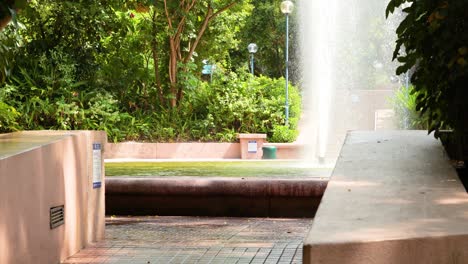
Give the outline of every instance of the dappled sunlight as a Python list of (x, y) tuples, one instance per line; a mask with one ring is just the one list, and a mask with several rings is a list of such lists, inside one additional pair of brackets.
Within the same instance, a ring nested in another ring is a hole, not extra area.
[[(335, 180), (329, 183), (330, 184), (335, 186), (352, 187), (373, 187), (381, 185), (380, 183), (368, 181), (351, 181)], [(339, 178), (344, 178), (343, 176), (335, 175), (333, 176)]]
[[(310, 226), (310, 219), (289, 219), (255, 218), (209, 217), (153, 216), (129, 217), (121, 216), (107, 218), (106, 243), (81, 250), (78, 254), (62, 262), (67, 264), (78, 263), (96, 263), (87, 260), (102, 259), (101, 263), (204, 263), (301, 263), (302, 255), (302, 240), (306, 231)], [(111, 224), (118, 221), (119, 225)]]
[(29, 132), (28, 137), (25, 137), (24, 134), (20, 133), (0, 134), (0, 159), (6, 158), (6, 157), (14, 155), (24, 151), (36, 148), (47, 143), (48, 142), (53, 141), (59, 139), (63, 137), (63, 135), (55, 135), (49, 134), (51, 135), (40, 134), (32, 132)]
[[(358, 219), (348, 224), (354, 228), (337, 228), (336, 232), (331, 233), (327, 235), (326, 241), (336, 243), (355, 243), (392, 240), (401, 239), (422, 238), (446, 236), (457, 235), (464, 228), (453, 226), (455, 223), (453, 220), (445, 218), (439, 218), (427, 219), (423, 218), (411, 219), (404, 219), (402, 218), (400, 222), (389, 223), (385, 223), (385, 220), (377, 220), (373, 221), (368, 219)], [(358, 224), (359, 220), (365, 223), (383, 222), (381, 225), (372, 225), (375, 227), (366, 227), (365, 224)]]
[(451, 194), (451, 192), (450, 197), (446, 197), (438, 199), (434, 200), (437, 204), (448, 205), (467, 204), (468, 204), (468, 194), (465, 192), (460, 192)]

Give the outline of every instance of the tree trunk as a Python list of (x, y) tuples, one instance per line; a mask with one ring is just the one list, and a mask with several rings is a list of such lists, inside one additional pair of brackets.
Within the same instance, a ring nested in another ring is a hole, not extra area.
[(176, 44), (173, 38), (174, 37), (170, 37), (170, 54), (169, 67), (170, 89), (171, 96), (170, 103), (171, 107), (175, 107), (177, 103), (177, 75), (178, 71), (177, 62), (178, 62), (177, 57), (177, 53)]
[[(15, 7), (15, 1), (13, 0), (2, 0), (2, 6), (1, 8), (3, 12), (6, 12), (3, 17), (0, 17), (0, 31), (4, 29), (11, 20), (12, 18), (10, 12), (8, 12), (9, 7), (10, 8), (15, 10), (15, 12), (18, 12), (18, 9), (16, 5)], [(0, 13), (2, 13), (1, 10)]]
[(152, 42), (151, 44), (152, 54), (154, 66), (155, 82), (159, 99), (161, 106), (165, 105), (164, 104), (163, 89), (162, 91), (161, 79), (159, 69), (159, 55), (157, 47), (156, 34), (157, 36), (156, 19), (156, 11), (153, 10), (152, 21), (153, 22), (152, 29)]
[(11, 16), (7, 16), (0, 19), (0, 30), (1, 30), (10, 22), (11, 18)]
[[(198, 30), (196, 38), (192, 43), (188, 43), (189, 51), (183, 54), (181, 46), (181, 37), (185, 29), (187, 16), (183, 15), (174, 20), (178, 16), (171, 16), (167, 4), (167, 0), (164, 0), (165, 13), (168, 24), (170, 30), (174, 30), (174, 33), (169, 38), (170, 55), (169, 62), (169, 68), (170, 90), (171, 96), (170, 103), (171, 107), (176, 107), (177, 103), (183, 98), (183, 87), (178, 84), (177, 76), (178, 70), (178, 62), (185, 64), (191, 60), (196, 49), (200, 41), (208, 27), (210, 21), (223, 12), (235, 5), (238, 2), (234, 1), (226, 5), (215, 12), (210, 3), (208, 5), (204, 19)], [(183, 8), (186, 13), (190, 12), (198, 0), (192, 0)], [(176, 30), (173, 23), (173, 22), (178, 21)]]

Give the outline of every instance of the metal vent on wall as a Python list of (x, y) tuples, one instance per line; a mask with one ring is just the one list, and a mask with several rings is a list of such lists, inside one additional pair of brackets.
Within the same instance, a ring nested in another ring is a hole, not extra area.
[(53, 229), (59, 226), (64, 224), (64, 206), (62, 205), (60, 206), (58, 206), (50, 208), (50, 229)]

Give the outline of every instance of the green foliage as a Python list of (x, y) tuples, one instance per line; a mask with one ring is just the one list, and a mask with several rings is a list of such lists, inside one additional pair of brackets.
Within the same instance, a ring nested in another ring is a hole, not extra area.
[[(283, 79), (273, 79), (262, 76), (257, 78), (252, 78), (247, 74), (240, 75), (233, 73), (228, 75), (216, 76), (215, 81), (210, 85), (205, 84), (204, 102), (198, 99), (199, 102), (204, 104), (203, 111), (210, 114), (210, 120), (212, 120), (214, 127), (227, 128), (233, 129), (237, 133), (270, 133), (275, 125), (284, 124), (285, 84)], [(301, 100), (298, 90), (294, 85), (290, 89), (290, 105), (291, 127), (296, 128), (300, 114)]]
[[(255, 56), (255, 75), (264, 75), (275, 78), (279, 78), (284, 75), (285, 69), (285, 44), (286, 34), (285, 25), (286, 27), (285, 15), (280, 12), (280, 1), (270, 0), (257, 0), (252, 3), (256, 6), (252, 11), (251, 15), (246, 19), (245, 26), (242, 30), (237, 33), (239, 44), (235, 48), (231, 48), (230, 55), (232, 66), (234, 68), (245, 66), (249, 61), (249, 54), (247, 50), (248, 43), (256, 43), (259, 49)], [(296, 21), (299, 14), (296, 14), (297, 8), (294, 11), (290, 16), (289, 25), (290, 37), (290, 52), (289, 56), (290, 70), (290, 78), (293, 83), (299, 83), (299, 58), (296, 57), (296, 51), (300, 50), (298, 46), (299, 42), (297, 31), (299, 27)]]
[(429, 132), (449, 128), (453, 129), (456, 134), (468, 134), (468, 91), (466, 86), (468, 81), (468, 1), (427, 0), (390, 0), (387, 9), (387, 16), (404, 3), (409, 3), (402, 9), (406, 16), (397, 29), (398, 38), (394, 56), (402, 65), (397, 69), (397, 74), (403, 73), (411, 69), (416, 70), (411, 78), (416, 94), (416, 109), (428, 117), (429, 125)]
[[(0, 131), (11, 131), (23, 129), (61, 129), (68, 130), (81, 129), (104, 130), (112, 141), (132, 140), (169, 142), (176, 141), (217, 141), (232, 142), (237, 140), (237, 133), (266, 133), (271, 136), (274, 127), (284, 123), (284, 79), (274, 79), (263, 77), (253, 78), (244, 67), (230, 73), (232, 58), (229, 50), (237, 48), (242, 41), (238, 37), (253, 10), (250, 1), (196, 1), (196, 6), (188, 13), (180, 12), (179, 1), (167, 1), (170, 10), (173, 14), (173, 29), (169, 25), (162, 1), (126, 1), (108, 0), (92, 1), (88, 0), (72, 1), (31, 0), (13, 23), (0, 33)], [(170, 77), (170, 40), (175, 37), (180, 38), (179, 55), (187, 59), (177, 61), (176, 87)], [(296, 87), (290, 86), (290, 127), (295, 130), (300, 112), (301, 99)], [(219, 66), (211, 83), (203, 82), (200, 73), (203, 59), (208, 59)], [(198, 35), (205, 13), (210, 8), (211, 12), (223, 11), (212, 17), (204, 34)], [(177, 34), (174, 28), (176, 17), (185, 17), (181, 32)], [(198, 48), (189, 56), (191, 48), (198, 38)], [(177, 96), (178, 102), (175, 108), (170, 101)], [(177, 88), (178, 93), (174, 94), (172, 88)]]
[[(112, 27), (112, 31), (101, 38), (101, 43), (103, 51), (97, 54), (96, 60), (100, 68), (97, 72), (96, 85), (115, 95), (119, 101), (121, 106), (130, 111), (140, 109), (152, 109), (158, 106), (156, 89), (157, 83), (155, 80), (155, 67), (158, 67), (160, 74), (164, 75), (163, 71), (168, 69), (163, 67), (162, 62), (155, 66), (152, 55), (151, 49), (153, 38), (158, 39), (158, 41), (163, 39), (163, 31), (152, 36), (152, 21), (150, 13), (140, 13), (118, 10), (113, 13), (114, 21), (118, 26)], [(163, 57), (160, 61), (164, 61)]]
[[(205, 59), (215, 62), (222, 65), (227, 68), (231, 66), (232, 62), (232, 57), (230, 57), (229, 51), (239, 49), (244, 52), (246, 48), (243, 45), (242, 39), (239, 38), (239, 34), (249, 29), (244, 26), (246, 25), (253, 15), (252, 11), (253, 7), (250, 3), (246, 2), (241, 4), (238, 3), (233, 9), (228, 12), (221, 13), (212, 23), (205, 34), (197, 50), (195, 61), (200, 62)], [(199, 72), (202, 69), (198, 68)], [(251, 4), (257, 4), (256, 2)]]
[[(273, 132), (273, 127), (284, 123), (284, 85), (284, 79), (273, 79), (265, 77), (252, 78), (248, 73), (237, 74), (232, 72), (227, 74), (221, 73), (215, 75), (211, 84), (205, 82), (199, 83), (198, 88), (186, 91), (185, 98), (179, 109), (162, 111), (154, 114), (158, 118), (153, 118), (157, 122), (154, 126), (154, 132), (151, 138), (158, 141), (212, 141), (235, 142), (237, 133), (267, 133), (270, 137)], [(290, 119), (291, 127), (296, 128), (300, 110), (301, 99), (298, 90), (295, 86), (290, 86)]]
[(416, 109), (416, 99), (418, 95), (413, 86), (406, 87), (402, 86), (395, 93), (390, 102), (393, 106), (393, 108), (398, 118), (398, 125), (400, 129), (427, 129), (427, 124), (428, 120), (426, 115), (420, 113)]
[[(216, 75), (212, 84), (199, 82), (198, 87), (188, 91), (182, 104), (176, 109), (170, 108), (151, 113), (140, 109), (132, 112), (125, 112), (119, 107), (119, 103), (110, 93), (103, 91), (70, 91), (62, 87), (56, 91), (49, 88), (38, 87), (35, 83), (19, 83), (3, 87), (4, 95), (2, 99), (14, 105), (1, 108), (2, 113), (9, 111), (0, 122), (3, 131), (21, 129), (86, 129), (106, 131), (111, 141), (132, 140), (168, 142), (193, 141), (212, 141), (231, 142), (236, 141), (237, 133), (267, 133), (270, 138), (275, 133), (274, 128), (284, 124), (284, 79), (272, 79), (265, 77), (253, 78), (248, 74), (229, 73)], [(298, 90), (295, 86), (290, 86), (290, 121), (291, 129), (287, 129), (274, 137), (277, 142), (293, 142), (297, 134), (296, 128), (300, 110), (301, 99)], [(33, 87), (34, 94), (23, 96), (17, 91), (24, 90), (25, 86)], [(54, 96), (57, 91), (59, 95)]]
[(278, 125), (273, 128), (273, 133), (270, 142), (294, 142), (298, 135), (298, 131), (290, 128), (290, 127), (282, 125)]
[[(115, 21), (114, 12), (111, 7), (110, 3), (106, 3), (102, 1), (60, 1), (44, 0), (40, 1), (34, 0), (29, 2), (28, 7), (23, 10), (19, 18), (26, 28), (20, 33), (25, 37), (25, 42), (21, 49), (21, 55), (17, 59), (21, 66), (27, 69), (39, 59), (47, 60), (47, 64), (51, 67), (56, 67), (62, 64), (61, 57), (65, 58), (67, 62), (75, 66), (75, 71), (73, 74), (74, 81), (86, 81), (92, 84), (96, 79), (96, 74), (99, 68), (96, 58), (103, 48), (100, 40), (108, 34), (108, 31), (112, 30)], [(61, 56), (53, 56), (54, 53)]]
[(24, 24), (18, 22), (12, 23), (8, 30), (0, 31), (0, 85), (6, 81), (7, 77), (11, 76), (11, 73), (14, 67), (15, 61), (15, 57), (18, 53), (18, 48), (22, 45), (23, 39), (19, 33), (19, 29), (24, 29)]
[(18, 118), (19, 114), (14, 107), (10, 106), (9, 105), (5, 103), (0, 101), (0, 132), (6, 132), (15, 131), (19, 128), (18, 124), (16, 120)]

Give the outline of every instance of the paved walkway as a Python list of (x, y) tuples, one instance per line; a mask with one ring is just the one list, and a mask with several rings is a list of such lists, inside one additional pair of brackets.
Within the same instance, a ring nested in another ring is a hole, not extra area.
[(82, 251), (63, 262), (64, 264), (81, 263), (87, 263), (91, 264), (102, 263), (124, 264), (129, 263), (135, 264), (176, 263), (248, 263), (252, 264), (263, 263), (302, 263), (302, 242), (311, 224), (311, 219), (231, 218), (185, 217), (163, 216), (165, 217), (114, 217), (106, 219), (106, 240)]

